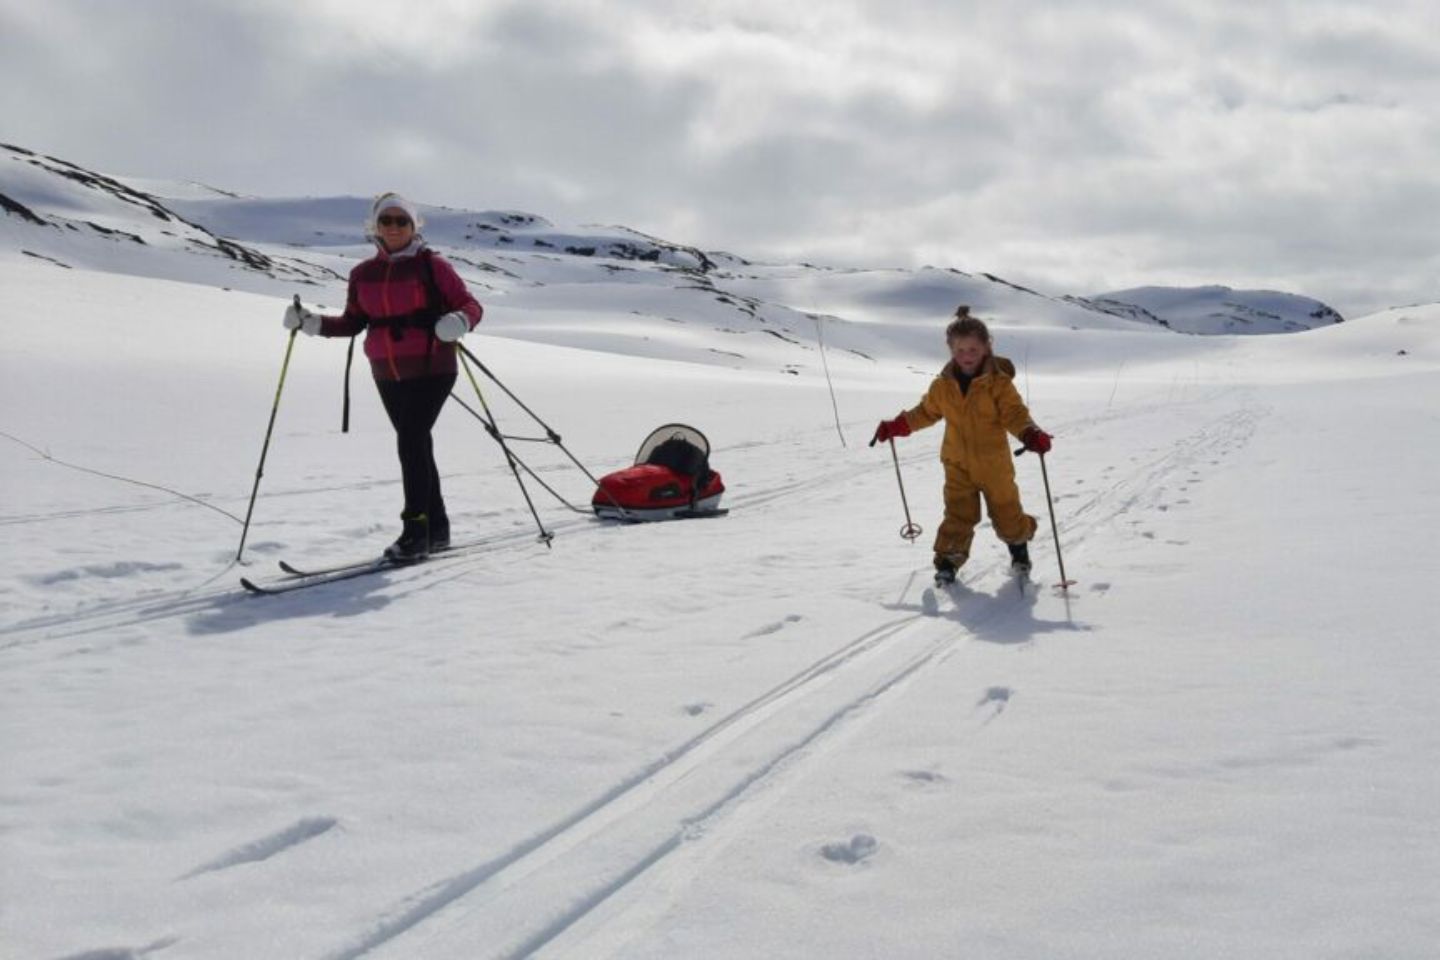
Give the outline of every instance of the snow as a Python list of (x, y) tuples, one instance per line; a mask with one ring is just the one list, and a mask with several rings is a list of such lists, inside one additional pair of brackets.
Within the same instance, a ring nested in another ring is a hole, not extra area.
[(1265, 334), (1301, 331), (1340, 322), (1344, 319), (1330, 307), (1310, 298), (1284, 292), (1261, 290), (1237, 291), (1225, 286), (1211, 285), (1193, 288), (1147, 287), (1101, 294), (1090, 303), (1123, 315), (1134, 315), (1136, 310), (1154, 317), (1176, 331), (1200, 334), (1228, 333)]
[[(553, 545), (547, 550), (496, 445), (455, 403), (442, 416), (436, 444), (458, 538), (486, 545), (422, 565), (276, 598), (244, 595), (237, 579), (277, 577), (276, 560), (319, 564), (371, 555), (398, 532), (393, 436), (363, 371), (355, 374), (352, 432), (339, 433), (343, 341), (295, 340), (243, 565), (232, 563), (287, 345), (279, 320), (290, 293), (336, 302), (336, 280), (311, 290), (286, 275), (220, 283), (212, 259), (159, 248), (109, 259), (97, 246), (72, 270), (17, 253), (28, 237), (7, 217), (0, 258), (6, 348), (0, 380), (0, 519), (9, 545), (0, 568), (0, 953), (19, 958), (346, 958), (601, 957), (1430, 958), (1440, 934), (1440, 706), (1429, 582), (1440, 555), (1440, 305), (1410, 307), (1280, 337), (1188, 337), (1014, 290), (995, 306), (997, 344), (1057, 447), (1045, 460), (1071, 591), (1061, 593), (1039, 461), (1018, 458), (1022, 497), (1041, 522), (1033, 585), (1021, 591), (987, 527), (953, 595), (930, 588), (928, 538), (939, 519), (938, 429), (897, 444), (910, 511), (928, 533), (910, 546), (889, 451), (865, 445), (875, 422), (916, 401), (940, 363), (945, 294), (905, 300), (911, 279), (880, 271), (825, 271), (727, 262), (714, 284), (755, 301), (761, 322), (658, 264), (619, 274), (592, 258), (514, 256), (509, 279), (468, 269), (488, 317), (464, 343), (598, 475), (626, 464), (651, 428), (675, 420), (704, 430), (728, 487), (725, 518), (625, 527), (571, 512), (530, 485)], [(517, 452), (574, 504), (589, 503), (589, 481), (553, 447), (520, 443)], [(507, 433), (542, 435), (495, 383), (481, 386)], [(313, 256), (339, 274), (355, 251), (338, 242)], [(823, 329), (844, 447), (815, 336)], [(273, 257), (291, 240), (238, 238)], [(1001, 285), (937, 270), (974, 293)]]

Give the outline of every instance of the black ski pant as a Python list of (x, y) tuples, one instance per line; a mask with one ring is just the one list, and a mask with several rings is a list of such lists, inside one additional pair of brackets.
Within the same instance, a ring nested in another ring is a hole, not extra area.
[(426, 514), (432, 531), (449, 523), (442, 495), (440, 480), (433, 453), (432, 429), (457, 379), (456, 373), (395, 381), (376, 381), (383, 405), (396, 432), (404, 495), (403, 517)]

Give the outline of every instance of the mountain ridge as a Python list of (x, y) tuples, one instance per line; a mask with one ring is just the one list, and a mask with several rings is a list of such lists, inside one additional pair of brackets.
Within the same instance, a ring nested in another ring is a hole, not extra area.
[[(966, 272), (953, 267), (864, 268), (758, 262), (737, 254), (674, 242), (622, 226), (559, 226), (538, 214), (504, 209), (477, 211), (422, 204), (426, 238), (436, 249), (453, 259), (469, 283), (521, 306), (548, 286), (587, 284), (598, 304), (644, 316), (645, 288), (661, 285), (705, 299), (695, 312), (725, 326), (739, 319), (741, 329), (796, 340), (816, 318), (857, 329), (881, 324), (936, 326), (963, 302), (998, 327), (1240, 334), (1295, 332), (1344, 320), (1331, 307), (1310, 298), (1267, 291), (1236, 291), (1219, 285), (1199, 288), (1148, 287), (1091, 296), (1053, 295), (1010, 282), (993, 272)], [(319, 302), (343, 303), (343, 281), (350, 267), (372, 251), (362, 226), (370, 200), (351, 196), (284, 198), (249, 197), (197, 182), (110, 176), (20, 147), (0, 143), (0, 249), (70, 266), (211, 284), (286, 297), (307, 286)]]

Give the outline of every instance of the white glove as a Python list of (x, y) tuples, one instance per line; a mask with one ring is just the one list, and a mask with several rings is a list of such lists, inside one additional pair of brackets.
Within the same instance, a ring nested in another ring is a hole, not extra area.
[(300, 330), (310, 337), (320, 333), (322, 319), (320, 315), (313, 312), (302, 306), (298, 306), (292, 302), (286, 310), (283, 322), (284, 328), (288, 330)]
[(462, 311), (457, 310), (443, 315), (437, 320), (434, 330), (436, 338), (445, 342), (456, 342), (471, 329), (468, 316)]

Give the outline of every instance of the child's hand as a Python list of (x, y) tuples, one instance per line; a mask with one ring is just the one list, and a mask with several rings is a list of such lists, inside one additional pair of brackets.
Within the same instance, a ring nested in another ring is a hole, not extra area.
[(897, 437), (905, 437), (910, 435), (912, 431), (903, 412), (898, 416), (891, 420), (880, 422), (872, 439), (871, 446), (878, 442), (884, 442)]
[(1052, 436), (1035, 426), (1031, 426), (1025, 430), (1021, 437), (1025, 449), (1036, 453), (1043, 454), (1049, 452), (1052, 446)]

